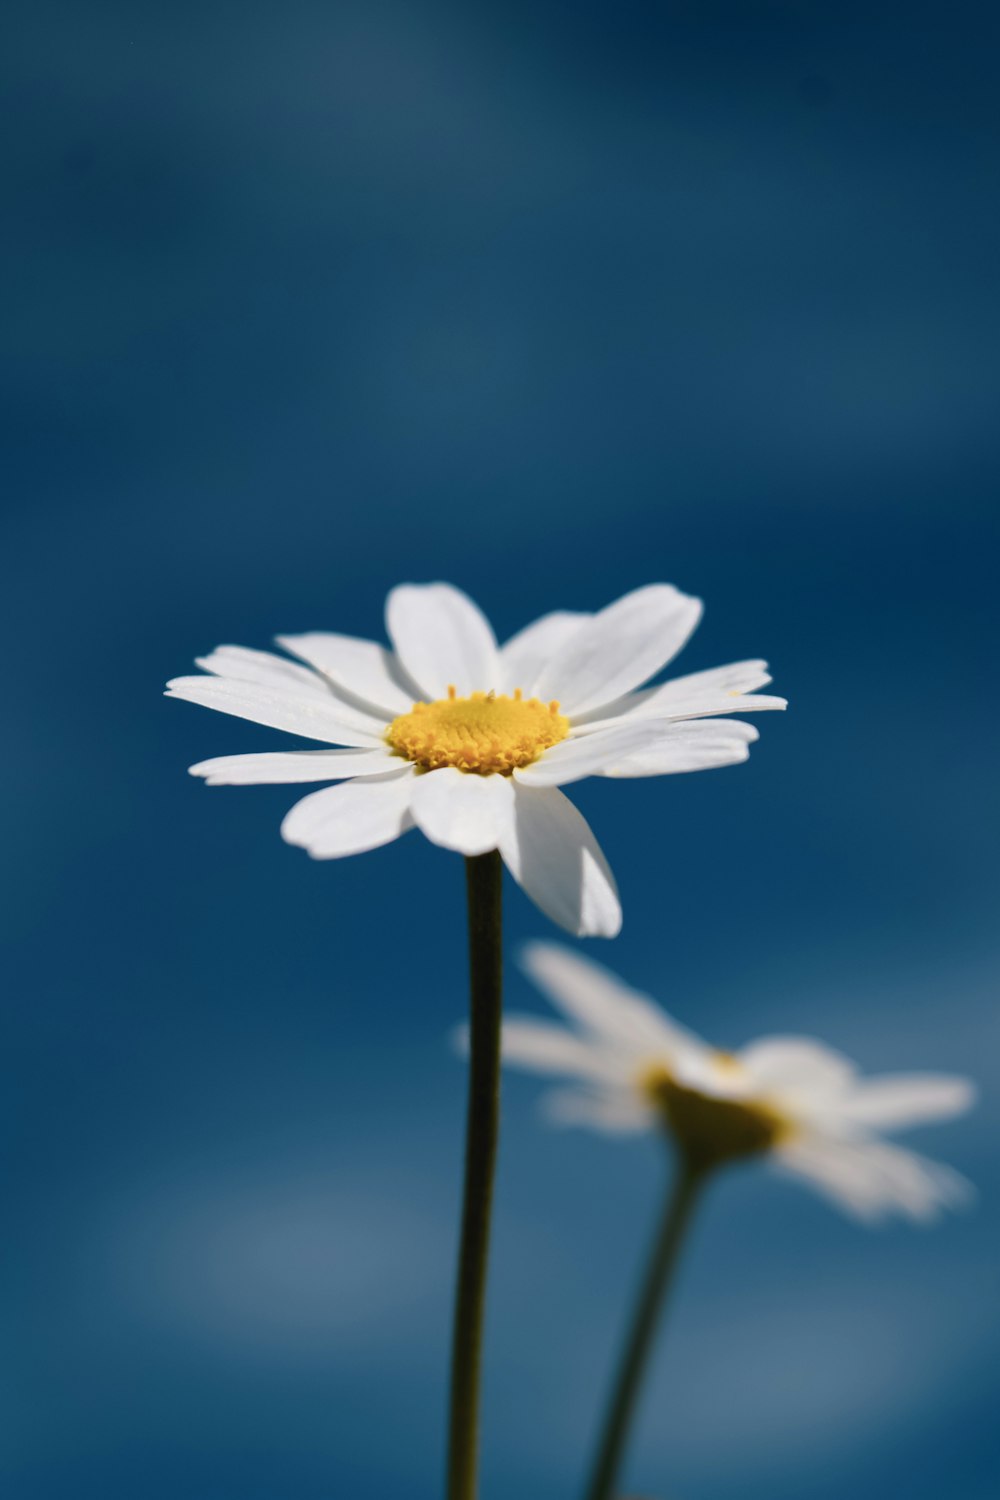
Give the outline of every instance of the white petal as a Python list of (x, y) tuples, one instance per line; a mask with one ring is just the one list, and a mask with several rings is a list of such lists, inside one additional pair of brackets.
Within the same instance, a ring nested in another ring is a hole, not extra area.
[(683, 700), (670, 700), (668, 704), (659, 706), (641, 716), (681, 720), (762, 711), (784, 711), (787, 707), (787, 700), (781, 697), (754, 694), (750, 695), (727, 695), (716, 699), (702, 698)]
[(760, 1092), (749, 1075), (737, 1064), (731, 1055), (703, 1046), (699, 1052), (692, 1050), (675, 1058), (673, 1068), (677, 1081), (685, 1087), (718, 1099), (744, 1101), (757, 1099)]
[(757, 1086), (763, 1090), (779, 1092), (785, 1097), (800, 1096), (807, 1099), (836, 1094), (850, 1086), (856, 1076), (856, 1067), (849, 1059), (820, 1042), (810, 1038), (791, 1036), (764, 1037), (742, 1049), (737, 1055), (738, 1061)]
[(711, 717), (768, 710), (783, 710), (787, 708), (787, 699), (760, 695), (734, 696), (685, 700), (671, 699), (657, 705), (650, 700), (647, 706), (639, 701), (645, 696), (640, 693), (627, 696), (619, 702), (624, 706), (616, 713), (613, 705), (601, 711), (599, 716), (582, 722), (574, 718), (573, 725), (574, 733), (585, 734), (604, 730), (613, 725), (642, 721), (669, 722), (689, 722)]
[(363, 852), (391, 842), (412, 826), (409, 805), (414, 779), (412, 766), (402, 771), (384, 776), (354, 780), (312, 793), (293, 806), (282, 823), (281, 832), (287, 842), (303, 847), (316, 859), (337, 858)]
[(196, 663), (202, 670), (223, 678), (306, 693), (328, 700), (328, 691), (323, 681), (311, 670), (275, 654), (232, 645), (222, 645), (205, 657), (196, 658)]
[(598, 773), (610, 778), (632, 778), (697, 771), (742, 763), (749, 757), (749, 747), (760, 735), (755, 727), (737, 720), (696, 720), (677, 723), (656, 723), (657, 737), (647, 746), (636, 749), (607, 765)]
[(896, 1213), (917, 1222), (928, 1223), (939, 1217), (944, 1208), (960, 1206), (974, 1196), (972, 1186), (950, 1167), (881, 1141), (849, 1141), (809, 1136), (790, 1140), (774, 1154), (778, 1165), (810, 1181), (845, 1211), (871, 1224)]
[(877, 1222), (883, 1214), (881, 1195), (873, 1183), (866, 1164), (843, 1151), (837, 1151), (829, 1142), (811, 1138), (793, 1139), (773, 1154), (772, 1161), (781, 1169), (807, 1181), (838, 1207), (852, 1216), (870, 1223)]
[(614, 878), (587, 822), (570, 801), (556, 788), (532, 788), (515, 785), (515, 815), (512, 827), (504, 836), (499, 847), (504, 860), (516, 880), (541, 910), (559, 925), (578, 936), (615, 936), (621, 928), (621, 911)]
[(338, 634), (315, 632), (296, 636), (279, 636), (278, 641), (284, 648), (305, 661), (329, 678), (337, 689), (388, 719), (409, 711), (420, 694), (415, 684), (410, 683), (394, 654), (377, 643)]
[(570, 639), (591, 616), (583, 613), (553, 612), (532, 623), (506, 642), (500, 652), (502, 671), (502, 690), (509, 693), (519, 687), (526, 698), (534, 695), (536, 682), (545, 665)]
[(621, 1070), (607, 1054), (566, 1030), (526, 1016), (511, 1016), (503, 1023), (502, 1044), (503, 1062), (507, 1065), (545, 1074), (562, 1074), (589, 1079), (613, 1080), (620, 1076)]
[(166, 695), (194, 703), (306, 738), (356, 747), (379, 747), (383, 745), (383, 726), (376, 720), (336, 702), (326, 688), (319, 696), (297, 688), (287, 689), (249, 682), (210, 677), (193, 676), (174, 679), (167, 684)]
[(974, 1104), (976, 1090), (972, 1082), (965, 1077), (930, 1074), (926, 1075), (913, 1074), (859, 1080), (848, 1097), (836, 1101), (836, 1116), (850, 1124), (887, 1129), (899, 1129), (951, 1118), (966, 1112)]
[(251, 753), (213, 758), (189, 767), (190, 774), (205, 778), (208, 785), (249, 785), (302, 783), (370, 775), (399, 768), (399, 761), (385, 748), (378, 749)]
[(607, 968), (560, 945), (536, 941), (523, 948), (520, 963), (531, 978), (556, 1006), (613, 1049), (649, 1059), (673, 1063), (682, 1054), (706, 1052), (705, 1043), (671, 1019), (653, 1000), (630, 987)]
[(563, 1126), (586, 1126), (607, 1134), (618, 1135), (634, 1134), (647, 1131), (653, 1123), (652, 1113), (636, 1092), (621, 1090), (600, 1090), (591, 1092), (580, 1090), (556, 1090), (545, 1095), (542, 1102), (545, 1113), (552, 1123)]
[[(578, 716), (580, 727), (590, 727), (595, 719), (630, 717), (673, 717), (672, 705), (713, 704), (730, 702), (721, 712), (733, 712), (732, 700), (744, 698), (772, 681), (764, 660), (750, 660), (682, 676), (655, 687), (628, 694), (592, 713)], [(764, 698), (760, 701), (765, 705), (784, 701)]]
[(563, 712), (574, 717), (609, 703), (653, 676), (681, 649), (696, 626), (702, 612), (701, 602), (668, 585), (651, 585), (630, 593), (590, 618), (544, 666), (535, 689), (538, 697), (559, 700)]
[(510, 778), (500, 775), (483, 776), (462, 772), (453, 767), (445, 767), (416, 777), (411, 804), (413, 819), (423, 833), (434, 843), (467, 855), (478, 855), (497, 848), (513, 823), (514, 792)]
[(610, 728), (602, 733), (566, 739), (545, 752), (538, 760), (513, 774), (521, 785), (540, 787), (564, 785), (597, 774), (605, 774), (608, 768), (632, 755), (652, 750), (663, 736), (663, 728), (658, 724), (639, 723)]
[(683, 675), (649, 692), (686, 700), (698, 697), (740, 696), (754, 692), (771, 681), (767, 661), (760, 659), (753, 659), (727, 664), (723, 666)]
[(406, 672), (430, 699), (446, 698), (450, 685), (455, 687), (459, 696), (500, 688), (501, 674), (498, 647), (491, 627), (477, 606), (460, 590), (443, 583), (427, 585), (401, 585), (388, 596), (386, 614), (388, 633)]

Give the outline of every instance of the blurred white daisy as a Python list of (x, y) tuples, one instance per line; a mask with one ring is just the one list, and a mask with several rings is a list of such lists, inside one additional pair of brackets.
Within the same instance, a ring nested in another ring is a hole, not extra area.
[(196, 663), (208, 674), (171, 680), (167, 694), (339, 748), (215, 757), (190, 768), (213, 785), (341, 781), (298, 801), (281, 824), (284, 838), (318, 858), (337, 858), (385, 845), (415, 825), (435, 844), (471, 856), (497, 849), (526, 894), (554, 921), (576, 934), (612, 936), (621, 928), (621, 914), (614, 878), (588, 824), (558, 788), (587, 776), (642, 777), (731, 765), (746, 759), (757, 730), (724, 714), (785, 707), (785, 700), (755, 693), (770, 680), (763, 661), (744, 661), (635, 692), (681, 650), (700, 619), (701, 602), (660, 583), (636, 590), (594, 615), (557, 612), (543, 617), (499, 647), (487, 619), (467, 596), (447, 584), (397, 586), (387, 598), (386, 621), (392, 647), (326, 632), (277, 638), (300, 661), (239, 647), (222, 646)]
[(572, 1031), (528, 1017), (512, 1017), (503, 1024), (503, 1061), (513, 1066), (577, 1079), (577, 1087), (551, 1093), (544, 1102), (553, 1120), (621, 1134), (661, 1128), (674, 1137), (684, 1158), (697, 1169), (760, 1155), (812, 1184), (853, 1216), (873, 1222), (894, 1213), (925, 1222), (970, 1196), (970, 1185), (952, 1169), (883, 1140), (880, 1133), (959, 1116), (974, 1103), (974, 1086), (963, 1077), (927, 1073), (863, 1077), (849, 1060), (818, 1041), (805, 1037), (767, 1036), (734, 1053), (717, 1052), (607, 970), (559, 946), (537, 942), (527, 949), (522, 962), (531, 978), (577, 1026)]

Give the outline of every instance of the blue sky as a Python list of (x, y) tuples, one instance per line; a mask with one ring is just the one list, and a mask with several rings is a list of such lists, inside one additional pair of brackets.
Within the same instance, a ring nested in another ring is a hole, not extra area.
[[(684, 671), (765, 655), (791, 711), (765, 717), (749, 764), (717, 773), (573, 789), (620, 877), (623, 935), (590, 950), (723, 1046), (775, 1029), (818, 1033), (868, 1067), (964, 1070), (982, 1086), (975, 1115), (912, 1139), (980, 1184), (979, 1208), (932, 1231), (863, 1231), (763, 1170), (732, 1174), (707, 1203), (638, 1430), (629, 1482), (642, 1493), (707, 1500), (996, 1494), (997, 1208), (990, 1191), (998, 1114), (996, 759), (998, 244), (995, 8), (979, 5), (688, 5), (90, 4), (41, 0), (17, 13), (4, 57), (3, 546), (11, 731), (2, 739), (8, 1139), (3, 1477), (14, 1500), (295, 1499), (437, 1495), (464, 1080), (446, 1038), (464, 1003), (462, 866), (415, 835), (365, 858), (317, 866), (278, 839), (284, 789), (208, 790), (184, 774), (196, 759), (277, 744), (278, 735), (161, 698), (162, 683), (212, 646), (319, 628), (380, 637), (383, 596), (396, 581), (447, 578), (476, 596), (503, 636), (552, 607), (591, 608), (661, 578), (705, 599), (706, 619), (679, 661)], [(487, 1369), (484, 1495), (574, 1496), (664, 1166), (654, 1144), (617, 1144), (543, 1128), (531, 1079), (511, 1078), (506, 1093)], [(508, 947), (549, 933), (513, 885), (507, 900)], [(544, 1009), (511, 964), (510, 1006)]]

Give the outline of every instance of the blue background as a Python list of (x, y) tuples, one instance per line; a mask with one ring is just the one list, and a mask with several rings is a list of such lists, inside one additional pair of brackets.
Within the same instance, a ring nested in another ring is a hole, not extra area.
[[(324, 629), (379, 637), (383, 596), (396, 581), (448, 578), (477, 597), (503, 636), (551, 607), (595, 608), (640, 583), (670, 580), (708, 604), (683, 671), (765, 654), (792, 710), (765, 718), (749, 765), (708, 774), (573, 789), (619, 875), (626, 917), (620, 940), (591, 951), (723, 1046), (778, 1028), (817, 1033), (871, 1067), (970, 1071), (985, 1093), (975, 1115), (912, 1138), (980, 1183), (979, 1209), (929, 1230), (865, 1231), (760, 1167), (720, 1182), (700, 1223), (631, 1455), (630, 1486), (663, 1499), (996, 1496), (997, 1206), (988, 1189), (998, 1118), (996, 771), (997, 689), (998, 11), (991, 4), (699, 3), (123, 3), (34, 0), (14, 14), (3, 49), (3, 529), (6, 1020), (2, 1479), (9, 1500), (375, 1500), (438, 1495), (464, 1080), (445, 1038), (465, 1004), (462, 863), (415, 836), (366, 857), (318, 866), (277, 836), (292, 789), (205, 790), (184, 769), (207, 755), (279, 746), (280, 735), (160, 698), (161, 683), (220, 641), (266, 647), (274, 633)], [(511, 1077), (506, 1092), (486, 1380), (484, 1496), (575, 1497), (664, 1167), (656, 1146), (547, 1130), (536, 1118), (537, 1080)], [(508, 943), (555, 934), (511, 884)], [(511, 966), (509, 1004), (545, 1010)]]

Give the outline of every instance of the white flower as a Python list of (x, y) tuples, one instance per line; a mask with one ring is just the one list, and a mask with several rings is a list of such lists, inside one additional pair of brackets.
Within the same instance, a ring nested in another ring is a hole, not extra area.
[(299, 660), (227, 645), (197, 663), (208, 675), (171, 680), (167, 694), (310, 739), (348, 748), (225, 756), (190, 767), (212, 785), (342, 781), (298, 801), (281, 824), (284, 838), (318, 858), (337, 858), (385, 845), (416, 824), (433, 843), (469, 856), (498, 849), (516, 880), (549, 917), (573, 933), (614, 936), (622, 922), (614, 878), (588, 825), (558, 787), (590, 775), (640, 777), (729, 765), (745, 760), (758, 731), (744, 722), (719, 717), (733, 712), (785, 708), (784, 700), (754, 693), (770, 680), (763, 661), (745, 661), (635, 692), (680, 651), (700, 619), (701, 602), (659, 583), (639, 589), (593, 615), (553, 612), (498, 646), (489, 623), (469, 597), (447, 584), (397, 586), (387, 599), (387, 629), (393, 648), (341, 635), (317, 633), (277, 638)]
[(902, 1074), (863, 1078), (849, 1060), (814, 1039), (788, 1036), (764, 1037), (732, 1055), (714, 1050), (604, 968), (553, 944), (535, 943), (525, 951), (524, 967), (537, 984), (579, 1027), (575, 1032), (528, 1017), (512, 1017), (503, 1027), (503, 1061), (533, 1071), (567, 1076), (579, 1081), (576, 1087), (551, 1093), (544, 1102), (553, 1120), (623, 1134), (658, 1128), (672, 1133), (683, 1153), (702, 1167), (765, 1153), (776, 1165), (805, 1179), (854, 1216), (871, 1222), (895, 1213), (925, 1222), (969, 1196), (969, 1184), (949, 1168), (880, 1139), (878, 1131), (900, 1129), (956, 1116), (971, 1107), (975, 1088), (966, 1078), (937, 1074)]

